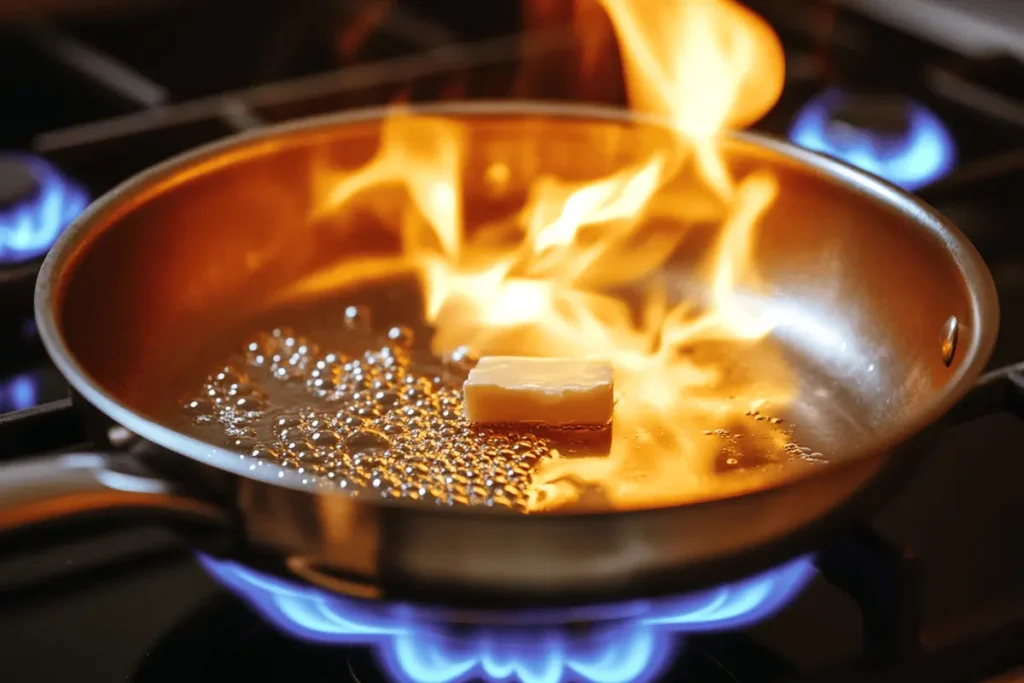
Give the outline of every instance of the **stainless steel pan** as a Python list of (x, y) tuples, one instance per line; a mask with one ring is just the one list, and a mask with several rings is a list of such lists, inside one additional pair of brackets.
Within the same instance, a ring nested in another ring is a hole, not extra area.
[[(156, 406), (201, 344), (257, 313), (258, 304), (314, 268), (379, 246), (355, 238), (323, 250), (308, 220), (312, 168), (324, 155), (366, 159), (377, 141), (383, 110), (366, 110), (268, 128), (195, 150), (133, 177), (95, 203), (63, 234), (43, 264), (36, 291), (37, 322), (43, 342), (83, 406), (140, 437), (144, 453), (63, 455), (15, 465), (0, 472), (0, 531), (13, 534), (89, 513), (105, 521), (114, 512), (188, 526), (212, 527), (219, 545), (212, 549), (344, 594), (485, 606), (573, 603), (679, 591), (749, 573), (808, 549), (879, 503), (927, 452), (945, 422), (1022, 404), (1013, 369), (982, 377), (999, 326), (997, 297), (986, 265), (961, 233), (927, 206), (888, 184), (833, 161), (757, 135), (740, 134), (725, 142), (729, 162), (739, 169), (768, 164), (781, 179), (781, 196), (764, 222), (756, 257), (774, 303), (799, 312), (775, 332), (799, 377), (800, 394), (794, 406), (805, 439), (826, 453), (833, 462), (744, 495), (688, 505), (631, 512), (514, 515), (473, 508), (445, 509), (313, 490), (275, 467), (263, 467), (174, 430)], [(650, 140), (658, 125), (612, 109), (528, 103), (434, 105), (424, 109), (470, 123), (474, 166), (501, 150), (540, 168), (571, 155), (606, 155), (610, 129), (617, 131), (617, 154)], [(798, 321), (811, 320), (833, 332), (827, 340)]]

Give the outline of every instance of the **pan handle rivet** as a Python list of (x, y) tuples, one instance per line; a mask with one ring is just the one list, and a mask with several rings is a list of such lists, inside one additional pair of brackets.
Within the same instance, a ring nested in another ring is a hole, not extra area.
[(945, 322), (942, 327), (941, 336), (941, 351), (944, 364), (948, 367), (952, 364), (955, 354), (957, 346), (959, 333), (959, 322), (955, 315), (951, 315)]
[(107, 432), (107, 437), (111, 445), (116, 449), (122, 449), (127, 447), (137, 437), (124, 426), (116, 425), (109, 428)]

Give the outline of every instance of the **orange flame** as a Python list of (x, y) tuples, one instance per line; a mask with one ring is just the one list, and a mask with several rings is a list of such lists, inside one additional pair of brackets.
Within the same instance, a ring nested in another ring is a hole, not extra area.
[[(372, 189), (384, 186), (404, 187), (410, 200), (401, 218), (402, 255), (422, 276), (429, 320), (434, 326), (433, 350), (440, 355), (467, 344), (479, 353), (608, 358), (615, 365), (617, 398), (611, 446), (604, 452), (570, 456), (557, 454), (542, 463), (534, 476), (533, 510), (544, 510), (580, 501), (582, 490), (598, 491), (603, 502), (618, 507), (643, 507), (708, 497), (742, 486), (715, 475), (715, 462), (723, 447), (707, 431), (732, 425), (755, 403), (785, 404), (792, 396), (786, 373), (748, 371), (736, 358), (764, 340), (774, 326), (765, 313), (746, 304), (741, 294), (757, 287), (752, 254), (758, 223), (777, 195), (777, 181), (767, 169), (734, 179), (720, 151), (717, 138), (726, 129), (751, 123), (775, 104), (784, 79), (781, 45), (767, 23), (730, 0), (600, 0), (618, 36), (632, 107), (665, 119), (680, 136), (680, 149), (657, 151), (641, 162), (600, 178), (577, 182), (548, 175), (534, 179), (522, 209), (505, 222), (472, 232), (492, 239), (470, 238), (463, 222), (460, 177), (467, 153), (464, 124), (454, 120), (399, 111), (385, 122), (379, 152), (366, 166), (336, 182), (317, 210), (334, 212), (361, 197), (372, 204)], [(673, 303), (664, 277), (651, 276), (669, 261), (701, 209), (664, 196), (665, 185), (686, 172), (723, 207), (718, 242), (710, 257), (707, 300)], [(679, 228), (668, 237), (642, 238), (640, 224), (653, 212), (673, 214)], [(609, 289), (627, 284), (643, 294), (639, 311)], [(499, 186), (510, 170), (498, 162), (486, 171)], [(780, 449), (785, 436), (766, 432), (760, 435)]]

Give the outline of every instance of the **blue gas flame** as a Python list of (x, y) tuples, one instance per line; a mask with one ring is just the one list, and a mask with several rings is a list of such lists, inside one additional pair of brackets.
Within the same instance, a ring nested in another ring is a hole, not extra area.
[(837, 158), (910, 191), (915, 190), (936, 180), (950, 172), (956, 165), (956, 144), (949, 129), (935, 113), (920, 103), (911, 103), (909, 109), (909, 123), (906, 133), (895, 139), (890, 136), (865, 130), (845, 131), (838, 135), (833, 129), (832, 114), (845, 97), (841, 90), (830, 89), (808, 101), (794, 119), (789, 132), (790, 139), (798, 145)]
[(521, 626), (483, 626), (457, 631), (439, 626), (423, 609), (408, 605), (359, 602), (258, 572), (232, 561), (200, 555), (198, 560), (211, 575), (250, 604), (265, 619), (288, 635), (307, 641), (341, 645), (368, 645), (374, 647), (380, 661), (395, 680), (405, 683), (460, 683), (471, 679), (527, 683), (632, 683), (651, 680), (664, 670), (683, 634), (740, 628), (765, 619), (794, 599), (815, 573), (812, 557), (804, 556), (749, 578), (676, 598), (643, 600), (601, 609), (621, 616), (582, 631), (565, 626), (563, 621), (520, 618)]
[(0, 381), (0, 413), (7, 413), (29, 408), (38, 404), (39, 392), (39, 381), (37, 376), (31, 373), (22, 373)]
[(45, 253), (64, 229), (89, 204), (89, 197), (86, 191), (44, 160), (34, 156), (17, 155), (15, 159), (29, 168), (39, 186), (38, 191), (21, 203), (0, 210), (0, 264), (13, 264), (28, 261)]

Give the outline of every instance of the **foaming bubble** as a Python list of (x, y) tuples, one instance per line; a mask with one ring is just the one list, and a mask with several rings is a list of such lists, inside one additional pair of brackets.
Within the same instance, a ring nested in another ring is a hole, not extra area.
[(218, 412), (213, 401), (206, 396), (201, 397), (187, 401), (184, 406), (185, 413), (198, 423), (202, 423), (212, 421)]
[(327, 429), (320, 431), (316, 431), (311, 434), (310, 440), (315, 447), (320, 448), (335, 449), (341, 442), (341, 436), (335, 431)]
[(345, 442), (346, 447), (353, 451), (365, 451), (371, 449), (387, 449), (391, 444), (389, 438), (384, 432), (369, 428), (360, 428), (349, 435)]
[(479, 359), (477, 354), (468, 346), (463, 345), (458, 347), (446, 356), (443, 359), (445, 369), (452, 372), (463, 375), (468, 375), (469, 371), (478, 363)]
[(317, 362), (317, 349), (308, 339), (297, 335), (288, 328), (277, 328), (268, 333), (260, 333), (246, 345), (243, 354), (248, 365), (255, 368), (266, 368), (274, 378), (283, 381), (306, 378)]
[(369, 329), (371, 322), (369, 310), (365, 307), (350, 305), (344, 309), (343, 319), (347, 329), (363, 331)]
[[(547, 441), (534, 433), (475, 428), (464, 419), (461, 391), (451, 386), (475, 365), (476, 357), (467, 346), (445, 358), (413, 360), (413, 330), (397, 325), (376, 339), (370, 332), (368, 311), (355, 306), (345, 310), (345, 330), (348, 353), (335, 349), (319, 350), (305, 337), (286, 327), (255, 335), (242, 349), (242, 365), (226, 365), (212, 375), (183, 409), (198, 423), (205, 421), (222, 426), (223, 444), (261, 462), (273, 462), (308, 476), (309, 484), (359, 494), (428, 501), (443, 505), (480, 505), (526, 511), (532, 467), (552, 451)], [(357, 354), (351, 345), (363, 346)]]
[(392, 326), (387, 333), (387, 338), (392, 342), (403, 348), (411, 347), (414, 341), (414, 333), (411, 328), (404, 326)]

